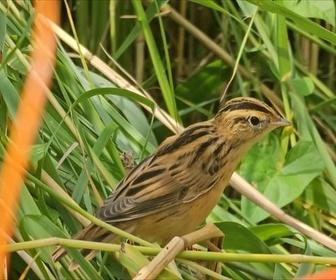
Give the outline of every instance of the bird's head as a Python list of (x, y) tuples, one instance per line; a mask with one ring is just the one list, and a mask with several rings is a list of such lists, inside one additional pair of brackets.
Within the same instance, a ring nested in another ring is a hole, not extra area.
[(225, 105), (216, 115), (213, 121), (218, 130), (223, 133), (226, 139), (230, 139), (233, 141), (232, 145), (238, 145), (241, 143), (249, 143), (252, 145), (272, 130), (278, 127), (291, 125), (291, 123), (277, 114), (270, 106), (259, 100), (252, 98), (235, 98), (228, 101)]

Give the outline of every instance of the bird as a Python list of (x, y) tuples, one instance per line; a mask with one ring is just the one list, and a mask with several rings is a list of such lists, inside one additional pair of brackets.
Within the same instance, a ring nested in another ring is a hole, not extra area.
[[(155, 151), (136, 166), (121, 180), (116, 189), (97, 210), (96, 216), (103, 221), (151, 242), (157, 242), (163, 246), (176, 236), (182, 236), (196, 230), (204, 221), (218, 202), (233, 173), (247, 150), (271, 131), (276, 128), (291, 125), (289, 121), (282, 117), (273, 109), (265, 103), (257, 99), (249, 97), (239, 97), (228, 100), (212, 119), (190, 125), (179, 133), (164, 140)], [(117, 242), (119, 236), (92, 223), (73, 236), (74, 239), (108, 243)], [(58, 247), (53, 254), (53, 261), (56, 262), (66, 255), (66, 250), (62, 247)], [(92, 259), (97, 252), (88, 250), (81, 251), (87, 260)]]

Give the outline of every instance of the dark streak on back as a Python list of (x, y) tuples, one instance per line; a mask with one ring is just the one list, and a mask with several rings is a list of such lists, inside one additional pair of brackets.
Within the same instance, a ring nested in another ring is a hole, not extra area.
[(158, 151), (156, 155), (161, 156), (177, 151), (176, 150), (182, 149), (183, 151), (183, 147), (198, 139), (199, 138), (208, 134), (210, 126), (208, 125), (198, 125), (200, 126), (195, 126), (189, 129), (187, 128), (175, 141)]

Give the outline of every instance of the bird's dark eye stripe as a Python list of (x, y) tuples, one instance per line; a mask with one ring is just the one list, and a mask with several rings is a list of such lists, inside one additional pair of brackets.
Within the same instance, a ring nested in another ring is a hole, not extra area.
[(233, 123), (236, 124), (240, 122), (246, 122), (246, 118), (244, 117), (237, 117), (233, 119)]
[(269, 111), (266, 107), (263, 106), (249, 101), (244, 101), (246, 102), (232, 102), (226, 105), (221, 111), (226, 111), (245, 110), (253, 110), (262, 112), (273, 115), (273, 113)]

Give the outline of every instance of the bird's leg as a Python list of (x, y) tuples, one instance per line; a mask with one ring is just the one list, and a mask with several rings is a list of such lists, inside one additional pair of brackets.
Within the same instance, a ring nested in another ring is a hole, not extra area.
[[(224, 235), (222, 236), (213, 238), (208, 241), (206, 241), (206, 244), (208, 248), (208, 251), (217, 252), (222, 252), (222, 246), (224, 239)], [(221, 274), (222, 270), (221, 262), (213, 261), (211, 262), (207, 262), (206, 267), (211, 270), (219, 274)]]

